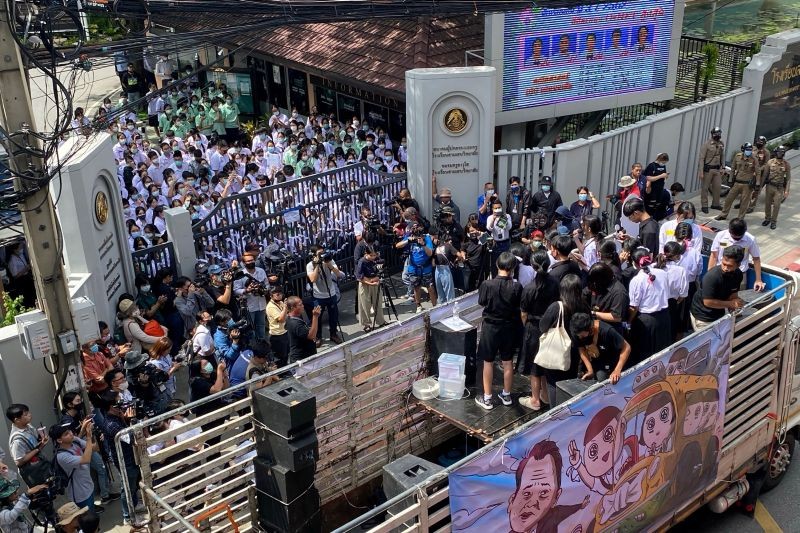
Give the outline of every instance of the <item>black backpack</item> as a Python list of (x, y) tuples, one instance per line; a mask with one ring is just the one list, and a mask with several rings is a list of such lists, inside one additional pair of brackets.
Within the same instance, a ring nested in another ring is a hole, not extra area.
[(68, 475), (58, 462), (58, 456), (63, 453), (71, 453), (71, 451), (62, 448), (58, 448), (52, 462), (52, 474), (49, 482), (51, 491), (59, 495), (63, 495), (65, 493), (75, 471), (74, 468), (72, 473)]

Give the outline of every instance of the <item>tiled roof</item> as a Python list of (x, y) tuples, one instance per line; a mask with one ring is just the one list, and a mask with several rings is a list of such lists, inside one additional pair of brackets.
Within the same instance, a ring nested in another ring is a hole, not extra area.
[[(288, 25), (264, 32), (254, 40), (251, 35), (226, 39), (226, 44), (244, 44), (248, 49), (254, 46), (257, 52), (308, 67), (310, 71), (345, 81), (351, 80), (401, 94), (405, 91), (405, 71), (414, 68), (464, 66), (464, 51), (483, 48), (484, 30), (484, 16), (468, 16), (448, 18), (420, 18), (416, 20), (376, 19), (349, 22)], [(215, 16), (178, 18), (171, 16), (169, 21), (157, 21), (187, 31), (218, 27), (219, 21)]]

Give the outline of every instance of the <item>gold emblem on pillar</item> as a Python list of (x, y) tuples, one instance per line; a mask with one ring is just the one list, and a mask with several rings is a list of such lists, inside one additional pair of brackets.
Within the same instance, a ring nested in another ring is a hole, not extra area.
[(444, 124), (446, 129), (450, 132), (456, 134), (463, 132), (466, 128), (468, 123), (467, 114), (463, 109), (457, 108), (453, 108), (446, 113), (444, 117)]
[(104, 192), (101, 191), (96, 194), (95, 199), (94, 205), (95, 215), (97, 222), (102, 225), (106, 223), (108, 219), (109, 213), (109, 204), (107, 196)]

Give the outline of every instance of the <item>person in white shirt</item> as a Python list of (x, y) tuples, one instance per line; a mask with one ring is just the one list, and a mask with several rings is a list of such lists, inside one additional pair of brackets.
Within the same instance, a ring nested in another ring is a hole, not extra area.
[(629, 295), (632, 350), (632, 364), (636, 364), (646, 359), (670, 345), (671, 341), (671, 331), (668, 296), (669, 292), (669, 280), (666, 272), (662, 270), (651, 268), (652, 258), (648, 249), (641, 246), (632, 253), (632, 261), (634, 266), (638, 271), (631, 280), (629, 286)]
[(118, 142), (112, 147), (112, 150), (115, 161), (119, 163), (123, 161), (125, 152), (128, 150), (128, 144), (126, 136), (123, 134), (118, 134), (117, 137)]
[(513, 243), (510, 248), (510, 252), (516, 257), (519, 262), (517, 268), (516, 279), (520, 285), (524, 288), (534, 280), (536, 274), (533, 266), (531, 266), (529, 257), (530, 255), (529, 249), (521, 243)]
[(197, 324), (192, 337), (192, 352), (201, 357), (208, 357), (213, 356), (215, 349), (213, 336), (208, 326), (214, 319), (208, 311), (204, 310), (197, 314)]
[(692, 225), (692, 234), (691, 241), (687, 243), (687, 248), (694, 248), (700, 252), (702, 251), (703, 239), (702, 231), (696, 223), (696, 212), (694, 204), (687, 201), (678, 205), (675, 211), (676, 215), (675, 219), (664, 222), (660, 227), (659, 240), (660, 250), (663, 251), (664, 245), (668, 242), (675, 240), (675, 232), (677, 225), (682, 222), (686, 222)]
[(755, 275), (754, 291), (762, 291), (766, 286), (762, 280), (762, 276), (760, 256), (760, 250), (754, 236), (747, 231), (747, 225), (745, 220), (737, 217), (730, 221), (728, 230), (724, 230), (717, 233), (712, 244), (708, 264), (708, 270), (711, 270), (717, 263), (721, 254), (727, 246), (734, 245), (741, 247), (744, 251), (744, 256), (739, 267), (742, 272), (745, 273), (745, 283), (747, 278), (746, 274), (749, 268), (748, 256), (752, 258)]
[(602, 225), (600, 218), (595, 215), (587, 215), (583, 217), (582, 225), (583, 235), (583, 240), (580, 244), (582, 256), (584, 261), (585, 269), (588, 269), (599, 261), (599, 255), (598, 248), (600, 243), (604, 240), (605, 236), (601, 231)]
[(676, 242), (670, 242), (665, 245), (664, 253), (659, 255), (657, 259), (657, 268), (664, 270), (667, 274), (668, 288), (668, 300), (672, 337), (672, 341), (678, 340), (686, 330), (681, 321), (689, 290), (688, 275), (686, 269), (680, 265), (680, 259), (685, 249), (683, 245)]
[(491, 254), (491, 266), (492, 276), (497, 276), (496, 262), (502, 252), (510, 250), (510, 232), (512, 228), (512, 222), (511, 215), (504, 213), (502, 203), (498, 200), (492, 204), (492, 214), (487, 218), (486, 228), (494, 241), (494, 245)]
[(268, 124), (270, 128), (274, 130), (283, 128), (288, 122), (288, 118), (285, 114), (281, 113), (277, 106), (273, 105), (271, 111), (271, 115)]

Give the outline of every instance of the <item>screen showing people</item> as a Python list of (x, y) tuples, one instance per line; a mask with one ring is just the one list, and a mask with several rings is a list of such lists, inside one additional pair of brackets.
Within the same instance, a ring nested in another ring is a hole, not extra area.
[(673, 19), (673, 2), (667, 2), (655, 7), (640, 0), (569, 8), (547, 9), (534, 8), (506, 15), (504, 37), (503, 111), (507, 111), (590, 98), (662, 88), (666, 87)]

